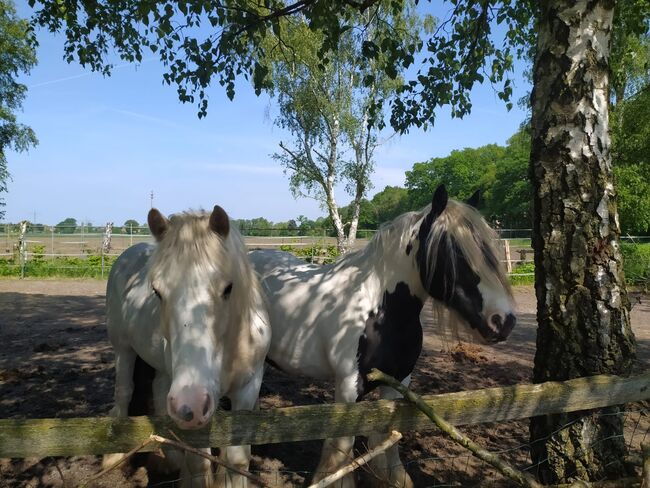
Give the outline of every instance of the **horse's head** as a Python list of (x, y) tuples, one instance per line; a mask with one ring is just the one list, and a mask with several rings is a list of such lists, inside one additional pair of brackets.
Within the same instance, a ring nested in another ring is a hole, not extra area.
[(511, 291), (507, 277), (497, 258), (494, 246), (497, 236), (474, 207), (478, 198), (478, 192), (465, 203), (449, 200), (444, 185), (440, 185), (434, 193), (431, 205), (421, 221), (418, 232), (419, 247), (416, 256), (421, 281), (431, 296), (455, 312), (486, 342), (498, 342), (506, 339), (516, 323)]
[(222, 395), (222, 368), (233, 367), (223, 363), (224, 349), (235, 346), (228, 343), (232, 321), (240, 319), (239, 309), (246, 284), (241, 282), (243, 274), (237, 249), (244, 244), (233, 239), (227, 213), (217, 205), (211, 213), (185, 213), (166, 218), (155, 208), (148, 213), (148, 224), (158, 244), (151, 260), (149, 276), (152, 291), (160, 301), (162, 331), (167, 342), (169, 365), (172, 383), (167, 399), (167, 412), (181, 429), (198, 428), (206, 424), (211, 417)]

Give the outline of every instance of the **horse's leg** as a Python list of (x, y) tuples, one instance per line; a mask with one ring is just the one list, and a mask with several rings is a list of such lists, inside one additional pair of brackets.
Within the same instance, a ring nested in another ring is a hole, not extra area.
[[(340, 438), (325, 439), (320, 461), (314, 475), (313, 483), (317, 482), (349, 463), (353, 458), (352, 453), (355, 437), (338, 437)], [(358, 395), (357, 386), (358, 373), (355, 370), (355, 373), (346, 377), (336, 379), (335, 401), (338, 403), (355, 403)], [(339, 488), (354, 488), (355, 484), (354, 479), (354, 474), (351, 473), (332, 486)]]
[[(414, 486), (400, 459), (398, 445), (396, 443), (370, 462), (370, 468), (374, 474), (378, 476), (381, 480), (386, 480), (386, 485), (391, 487), (406, 488), (411, 488)], [(402, 396), (390, 387), (379, 387), (379, 391), (381, 399), (396, 399)], [(386, 434), (377, 434), (368, 436), (369, 449), (372, 449), (378, 445), (386, 439)], [(407, 387), (410, 382), (410, 374), (401, 382)]]
[[(129, 345), (122, 347), (115, 347), (115, 374), (114, 405), (108, 415), (112, 417), (128, 417), (128, 408), (133, 392), (133, 375), (136, 358), (136, 353)], [(125, 455), (121, 453), (104, 454), (102, 461), (103, 468), (107, 468), (120, 460)]]
[[(262, 380), (264, 369), (263, 364), (256, 372), (253, 378), (245, 387), (230, 394), (231, 405), (232, 411), (241, 410), (255, 410), (259, 408), (259, 392)], [(229, 446), (221, 449), (221, 458), (227, 463), (240, 469), (248, 471), (251, 457), (251, 445), (244, 445), (242, 446)], [(249, 479), (247, 478), (219, 467), (217, 474), (217, 479), (216, 486), (228, 488), (249, 488)]]
[(131, 400), (134, 388), (133, 378), (136, 355), (135, 351), (128, 345), (123, 347), (115, 348), (115, 369), (114, 406), (109, 413), (109, 416), (118, 417), (127, 417), (129, 404)]
[[(209, 460), (195, 454), (186, 453), (182, 465), (180, 479), (180, 488), (208, 488), (213, 486), (212, 464)], [(210, 455), (210, 447), (202, 450)]]

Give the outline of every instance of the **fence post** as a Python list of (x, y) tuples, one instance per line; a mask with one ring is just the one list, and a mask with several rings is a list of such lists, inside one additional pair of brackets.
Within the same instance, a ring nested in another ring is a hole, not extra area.
[(113, 224), (112, 222), (107, 222), (105, 227), (102, 245), (101, 250), (101, 275), (102, 279), (104, 278), (105, 264), (104, 255), (110, 251), (111, 243), (111, 236)]
[(504, 239), (503, 241), (504, 245), (504, 250), (506, 263), (506, 267), (507, 273), (512, 273), (512, 265), (510, 249), (509, 241), (508, 239)]
[(19, 246), (19, 257), (21, 268), (21, 274), (20, 278), (23, 279), (25, 275), (26, 257), (26, 247), (25, 236), (27, 229), (27, 221), (23, 221), (20, 223)]

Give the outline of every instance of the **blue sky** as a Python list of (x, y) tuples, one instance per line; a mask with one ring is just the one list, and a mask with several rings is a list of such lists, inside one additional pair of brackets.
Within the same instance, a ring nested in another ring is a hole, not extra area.
[[(25, 219), (53, 225), (70, 216), (100, 226), (108, 220), (120, 224), (131, 217), (143, 223), (149, 208), (149, 193), (154, 191), (154, 205), (167, 214), (190, 208), (209, 208), (218, 203), (234, 218), (251, 218), (263, 216), (273, 221), (284, 221), (302, 215), (313, 218), (326, 214), (313, 199), (293, 199), (281, 167), (270, 156), (288, 136), (272, 124), (274, 106), (267, 96), (256, 97), (249, 85), (240, 82), (235, 100), (231, 103), (217, 84), (209, 90), (210, 106), (207, 118), (198, 120), (195, 105), (179, 103), (174, 86), (162, 85), (163, 67), (156, 58), (145, 59), (141, 65), (119, 65), (108, 79), (62, 60), (63, 40), (47, 32), (39, 32), (38, 65), (22, 81), (30, 88), (19, 120), (35, 129), (40, 144), (24, 154), (7, 154), (12, 177), (6, 197), (5, 222), (15, 222)], [(387, 185), (403, 185), (405, 172), (416, 162), (448, 154), (451, 150), (493, 143), (503, 144), (526, 116), (517, 106), (508, 113), (491, 86), (487, 85), (473, 90), (473, 113), (464, 119), (451, 119), (447, 110), (439, 111), (435, 127), (426, 132), (413, 129), (409, 135), (393, 137), (377, 150), (372, 195)], [(515, 87), (515, 101), (528, 90), (528, 84), (518, 74)], [(341, 188), (337, 195), (339, 205), (347, 204), (351, 199)], [(19, 13), (27, 17), (31, 12), (25, 2), (17, 2)]]

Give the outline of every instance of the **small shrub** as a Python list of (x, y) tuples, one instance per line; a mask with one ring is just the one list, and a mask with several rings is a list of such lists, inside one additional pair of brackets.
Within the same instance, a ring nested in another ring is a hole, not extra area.
[(534, 274), (535, 268), (534, 263), (530, 262), (516, 265), (513, 269), (513, 271), (509, 276), (511, 284), (516, 285), (527, 285), (534, 284)]
[(13, 259), (0, 259), (0, 276), (6, 277), (13, 276), (20, 276), (20, 266), (17, 260)]
[(291, 245), (281, 245), (279, 250), (290, 252), (300, 258), (310, 263), (325, 264), (334, 262), (339, 255), (336, 246), (330, 245), (314, 244), (314, 245), (302, 247), (295, 247)]
[(43, 262), (44, 260), (45, 250), (45, 246), (40, 244), (38, 245), (34, 245), (32, 249), (32, 255), (31, 257), (33, 261), (38, 262)]
[(650, 285), (650, 243), (646, 244), (640, 244), (624, 243), (620, 245), (624, 261), (624, 270), (627, 283), (631, 285), (641, 286), (647, 289)]

